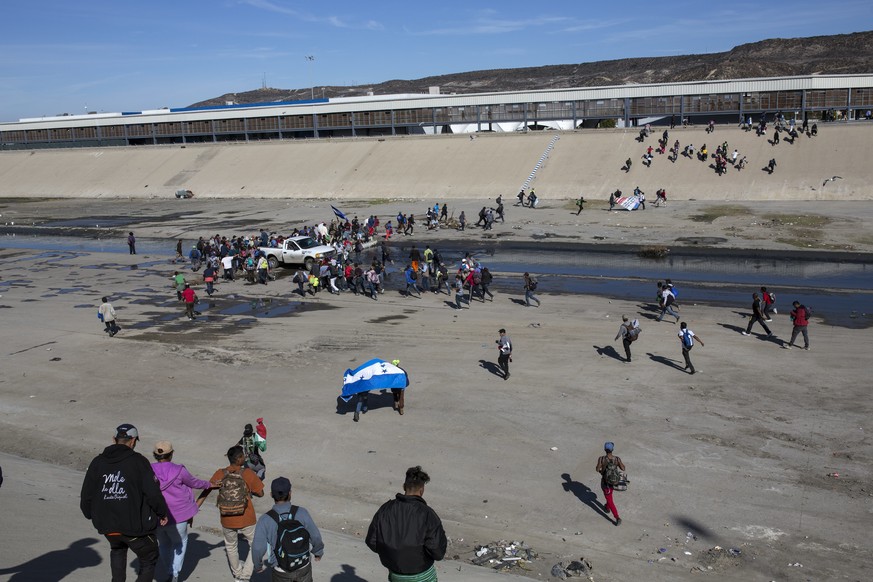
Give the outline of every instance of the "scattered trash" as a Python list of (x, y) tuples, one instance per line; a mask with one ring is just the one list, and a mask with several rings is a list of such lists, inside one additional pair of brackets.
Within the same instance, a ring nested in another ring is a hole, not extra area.
[(803, 568), (803, 566), (801, 563), (797, 562), (796, 562), (792, 564), (790, 563), (787, 565), (790, 567), (796, 567)]
[(552, 451), (557, 451), (558, 449), (559, 448), (554, 446), (549, 449)]
[(688, 556), (692, 555), (692, 552), (688, 551), (687, 551), (684, 552), (685, 555), (690, 555)]
[(53, 362), (57, 361), (61, 361), (63, 359), (59, 357), (54, 357), (49, 360)]
[(668, 549), (666, 548), (660, 548), (658, 551), (663, 554), (663, 553), (667, 553)]
[(827, 476), (830, 477), (834, 478), (838, 478), (840, 477), (839, 473), (833, 472), (835, 473), (828, 473)]
[(551, 570), (551, 575), (562, 580), (573, 577), (586, 577), (589, 581), (593, 582), (593, 578), (591, 572), (593, 568), (589, 560), (585, 559), (583, 556), (577, 561), (572, 561), (565, 566), (563, 561), (554, 565)]
[(530, 570), (529, 564), (539, 556), (533, 549), (522, 541), (511, 541), (502, 540), (478, 547), (475, 550), (475, 557), (471, 560), (472, 564), (479, 566), (488, 565), (499, 571), (505, 571), (516, 568), (524, 570)]
[(729, 551), (730, 554), (734, 556), (738, 556), (741, 554), (741, 550), (740, 550), (737, 548), (730, 548)]

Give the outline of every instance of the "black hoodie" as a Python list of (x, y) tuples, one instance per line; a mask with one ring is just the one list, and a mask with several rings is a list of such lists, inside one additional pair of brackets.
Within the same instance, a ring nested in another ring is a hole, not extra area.
[(160, 485), (147, 459), (126, 445), (115, 444), (108, 447), (92, 461), (87, 471), (81, 491), (80, 505), (83, 515), (92, 521), (99, 534), (120, 534), (135, 537), (153, 533), (158, 525), (158, 521), (168, 515), (168, 508), (160, 490)]

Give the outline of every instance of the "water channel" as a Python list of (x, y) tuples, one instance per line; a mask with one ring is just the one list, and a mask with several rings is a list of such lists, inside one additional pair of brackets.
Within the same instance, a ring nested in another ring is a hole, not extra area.
[[(509, 245), (488, 245), (478, 242), (469, 246), (470, 252), (495, 274), (494, 290), (521, 295), (521, 273), (528, 271), (540, 280), (539, 292), (543, 299), (551, 293), (586, 295), (591, 294), (617, 299), (653, 303), (656, 282), (670, 277), (678, 289), (680, 304), (709, 304), (729, 307), (739, 312), (749, 313), (752, 293), (764, 285), (777, 294), (777, 304), (780, 314), (789, 312), (792, 301), (798, 300), (831, 325), (854, 328), (873, 327), (873, 263), (860, 261), (810, 260), (802, 258), (756, 257), (733, 256), (719, 253), (704, 257), (698, 253), (682, 255), (681, 247), (663, 259), (643, 258), (631, 251), (599, 250), (555, 250), (544, 244), (531, 248), (520, 248)], [(0, 236), (0, 248), (87, 253), (126, 252), (125, 240), (76, 237), (25, 235)], [(175, 254), (173, 241), (141, 239), (136, 243), (139, 254), (170, 258)], [(455, 241), (439, 247), (445, 260), (456, 265), (464, 255)], [(409, 248), (398, 241), (391, 244), (396, 264), (388, 269), (389, 273), (399, 270)], [(400, 277), (391, 277), (388, 288), (401, 287)], [(370, 253), (365, 250), (364, 257), (369, 260)], [(421, 250), (427, 240), (419, 243)]]

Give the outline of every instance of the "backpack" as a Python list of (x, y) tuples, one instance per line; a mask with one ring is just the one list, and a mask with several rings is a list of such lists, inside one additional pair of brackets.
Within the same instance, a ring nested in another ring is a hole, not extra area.
[(246, 270), (254, 270), (255, 268), (255, 262), (253, 257), (249, 257), (246, 259), (245, 266)]
[(478, 285), (482, 283), (482, 280), (481, 273), (477, 271), (474, 271), (472, 276), (472, 280), (473, 284)]
[(606, 483), (611, 486), (615, 486), (621, 483), (622, 477), (618, 464), (615, 458), (605, 457), (605, 465), (603, 473), (603, 476)]
[(274, 552), (278, 566), (286, 572), (296, 571), (310, 562), (310, 535), (304, 526), (295, 516), (300, 507), (292, 505), (288, 514), (278, 514), (275, 510), (271, 510), (266, 513), (277, 523), (276, 545)]
[(535, 279), (531, 278), (528, 285), (528, 289), (531, 291), (535, 291), (537, 287), (538, 283)]
[(637, 340), (641, 331), (641, 327), (635, 326), (632, 321), (631, 323), (627, 325), (627, 338), (629, 342), (633, 342)]
[(226, 468), (220, 483), (217, 504), (221, 517), (239, 516), (244, 514), (248, 505), (248, 488), (241, 473), (231, 473)]
[(769, 297), (770, 303), (775, 303), (776, 299), (775, 293), (771, 292), (768, 293)]
[(687, 329), (683, 331), (682, 339), (682, 343), (684, 347), (686, 347), (690, 348), (693, 344), (693, 340), (691, 335)]
[(418, 279), (418, 276), (415, 270), (414, 269), (410, 269), (409, 271), (410, 279), (414, 281)]

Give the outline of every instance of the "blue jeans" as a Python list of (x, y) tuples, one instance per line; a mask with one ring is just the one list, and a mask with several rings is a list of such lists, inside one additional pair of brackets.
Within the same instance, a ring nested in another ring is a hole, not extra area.
[(166, 571), (168, 576), (179, 576), (182, 569), (184, 559), (187, 547), (188, 535), (188, 525), (186, 521), (181, 523), (169, 524), (158, 528), (156, 534), (159, 550), (159, 558), (162, 568)]
[(536, 296), (531, 290), (527, 289), (525, 292), (525, 302), (527, 306), (531, 306), (531, 300), (536, 301), (538, 307), (540, 304), (540, 300)]
[(679, 314), (672, 308), (672, 305), (666, 305), (662, 308), (661, 313), (655, 321), (661, 321), (666, 313), (668, 313), (674, 317), (675, 317), (678, 322), (680, 318)]

